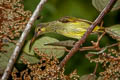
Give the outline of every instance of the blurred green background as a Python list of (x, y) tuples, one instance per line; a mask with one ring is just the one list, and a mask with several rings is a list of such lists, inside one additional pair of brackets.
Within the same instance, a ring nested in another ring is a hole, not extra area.
[[(80, 18), (85, 19), (92, 21), (94, 21), (96, 17), (97, 17), (99, 13), (92, 5), (92, 0), (48, 0), (48, 1), (44, 6), (43, 10), (41, 11), (40, 15), (44, 16), (43, 17), (42, 21), (46, 22), (49, 21), (55, 20), (61, 18), (59, 17), (68, 16), (72, 16)], [(105, 26), (109, 26), (117, 23), (120, 23), (120, 17), (119, 13), (120, 15), (120, 9), (119, 11), (115, 11), (108, 14), (104, 19), (104, 24)], [(24, 0), (25, 10), (29, 10), (33, 12), (40, 0)]]
[[(92, 5), (92, 0), (48, 0), (48, 1), (44, 6), (40, 14), (42, 16), (43, 16), (42, 20), (36, 20), (35, 24), (37, 24), (41, 22), (46, 22), (56, 20), (64, 16), (72, 16), (80, 18), (85, 19), (92, 21), (96, 20), (95, 19), (99, 14), (99, 13)], [(81, 53), (83, 54), (77, 54), (74, 56), (72, 58), (68, 63), (66, 67), (66, 72), (64, 73), (69, 74), (71, 72), (73, 71), (71, 70), (77, 69), (79, 74), (81, 75), (89, 73), (92, 73), (95, 67), (95, 63), (90, 63), (89, 60), (86, 59), (84, 53), (86, 52)], [(120, 10), (118, 11), (111, 12), (105, 16), (104, 21), (104, 26), (108, 27), (109, 26), (120, 23)], [(39, 2), (39, 0), (24, 0), (23, 3), (25, 7), (25, 10), (29, 10), (33, 12)], [(98, 70), (99, 72), (99, 69)]]

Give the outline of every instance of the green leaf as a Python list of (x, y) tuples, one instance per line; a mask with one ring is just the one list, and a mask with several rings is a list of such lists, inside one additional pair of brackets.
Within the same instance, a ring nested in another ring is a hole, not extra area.
[(98, 77), (98, 79), (96, 80), (104, 80), (104, 77), (100, 77), (102, 76)]
[[(95, 8), (99, 11), (102, 11), (108, 3), (110, 0), (92, 0), (92, 3)], [(114, 6), (111, 11), (114, 11), (120, 9), (120, 0), (118, 0)]]
[(92, 74), (87, 74), (82, 76), (81, 75), (80, 80), (96, 80), (96, 75)]
[(48, 37), (44, 37), (37, 39), (33, 44), (31, 49), (29, 53), (29, 45), (30, 41), (28, 41), (23, 50), (24, 52), (30, 55), (35, 55), (34, 50), (34, 48), (38, 48), (40, 52), (45, 53), (49, 55), (52, 55), (57, 57), (58, 58), (62, 57), (64, 55), (65, 51), (64, 52), (64, 47), (56, 46), (46, 46), (43, 44), (47, 43), (58, 42), (58, 40), (54, 38)]
[[(23, 56), (25, 59), (26, 60), (31, 64), (38, 63), (40, 60), (36, 57), (38, 56), (33, 56), (32, 54), (32, 56), (27, 54), (23, 52), (21, 56)], [(20, 58), (17, 63), (23, 63)]]
[(119, 41), (120, 41), (120, 24), (116, 24), (118, 25), (114, 25), (105, 29), (106, 32), (113, 38)]
[(10, 57), (13, 52), (13, 51), (15, 47), (16, 46), (12, 43), (8, 43), (8, 46), (5, 46), (3, 47), (7, 52), (4, 53), (0, 52), (0, 74), (3, 73), (3, 72), (7, 65)]

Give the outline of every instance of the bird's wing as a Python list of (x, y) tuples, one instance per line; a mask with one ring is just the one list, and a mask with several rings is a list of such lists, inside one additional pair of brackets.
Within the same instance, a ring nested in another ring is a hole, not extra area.
[(63, 35), (67, 37), (78, 39), (80, 39), (86, 31), (89, 26), (89, 24), (84, 24), (84, 22), (70, 22), (72, 23), (68, 23), (64, 24), (64, 28), (63, 26), (61, 31), (61, 29), (58, 30), (58, 33)]
[(84, 23), (92, 24), (92, 22), (87, 20), (78, 18), (67, 16), (65, 17), (63, 17), (58, 20), (59, 21), (63, 23), (74, 22), (78, 21), (81, 22), (86, 22)]

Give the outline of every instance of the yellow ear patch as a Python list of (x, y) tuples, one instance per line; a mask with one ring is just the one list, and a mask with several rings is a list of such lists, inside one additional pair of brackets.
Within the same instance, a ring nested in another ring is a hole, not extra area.
[(41, 30), (42, 32), (46, 31), (46, 28), (41, 28)]

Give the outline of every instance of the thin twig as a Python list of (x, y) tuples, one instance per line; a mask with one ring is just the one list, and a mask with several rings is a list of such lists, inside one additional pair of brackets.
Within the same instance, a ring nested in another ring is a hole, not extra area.
[(95, 75), (98, 67), (98, 63), (97, 62), (93, 73)]
[(87, 29), (87, 31), (78, 42), (76, 42), (74, 46), (70, 51), (61, 62), (60, 65), (61, 68), (64, 67), (64, 66), (73, 55), (78, 51), (81, 44), (84, 43), (89, 34), (90, 34), (95, 27), (96, 26), (100, 23), (105, 15), (111, 10), (113, 6), (116, 2), (118, 0), (110, 0), (108, 4), (107, 5), (103, 10), (92, 24), (90, 27), (90, 28)]
[(109, 48), (119, 45), (119, 43), (117, 43), (113, 44), (105, 47)]
[(47, 3), (47, 0), (46, 0), (41, 0), (37, 7), (36, 8), (33, 14), (27, 24), (26, 27), (21, 36), (18, 43), (16, 44), (16, 48), (15, 48), (13, 53), (10, 59), (9, 58), (9, 62), (6, 69), (5, 70), (3, 75), (1, 79), (2, 80), (7, 80), (9, 76), (9, 75), (11, 72), (13, 68), (14, 64), (15, 63), (17, 58), (24, 43), (28, 34), (29, 33), (32, 26), (34, 22), (37, 18), (39, 14), (42, 9), (42, 8), (46, 1)]

